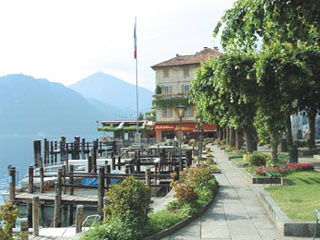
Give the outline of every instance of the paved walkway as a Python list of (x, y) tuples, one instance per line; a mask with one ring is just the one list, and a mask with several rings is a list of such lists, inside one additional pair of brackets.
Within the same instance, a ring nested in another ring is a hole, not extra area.
[(276, 227), (270, 219), (266, 211), (257, 198), (256, 193), (262, 186), (251, 185), (245, 180), (241, 171), (233, 166), (227, 159), (227, 155), (222, 151), (213, 146), (213, 152), (223, 173), (216, 175), (220, 185), (219, 192), (213, 204), (204, 215), (187, 226), (164, 240), (185, 240), (189, 239), (196, 240), (200, 239), (223, 240), (284, 240), (305, 239), (307, 238), (299, 238), (285, 237), (281, 236)]

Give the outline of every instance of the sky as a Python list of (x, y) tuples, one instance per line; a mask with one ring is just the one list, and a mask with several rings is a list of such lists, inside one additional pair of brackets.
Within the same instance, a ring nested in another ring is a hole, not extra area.
[(0, 76), (16, 73), (21, 73), (38, 78), (45, 78), (53, 82), (59, 82), (67, 86), (80, 80), (98, 71), (113, 75), (128, 82), (135, 84), (135, 71), (136, 67), (133, 53), (134, 47), (133, 33), (135, 16), (137, 16), (138, 72), (138, 85), (154, 91), (155, 85), (155, 74), (150, 66), (172, 58), (177, 54), (183, 55), (196, 53), (206, 47), (221, 47), (219, 40), (212, 37), (213, 30), (225, 11), (230, 8), (235, 0), (111, 0), (0, 0)]

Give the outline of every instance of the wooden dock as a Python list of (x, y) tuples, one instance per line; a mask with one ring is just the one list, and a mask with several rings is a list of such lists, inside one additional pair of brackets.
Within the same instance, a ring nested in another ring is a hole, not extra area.
[[(39, 196), (39, 203), (42, 204), (54, 204), (55, 197), (55, 193), (43, 193), (39, 194), (35, 193), (29, 193), (24, 192), (20, 193), (15, 194), (15, 201), (24, 203), (32, 202), (33, 197), (35, 196)], [(96, 195), (84, 195), (80, 196), (74, 195), (62, 195), (61, 198), (62, 204), (71, 205), (83, 204), (86, 205), (86, 204), (93, 205), (97, 205), (98, 201), (98, 196)]]

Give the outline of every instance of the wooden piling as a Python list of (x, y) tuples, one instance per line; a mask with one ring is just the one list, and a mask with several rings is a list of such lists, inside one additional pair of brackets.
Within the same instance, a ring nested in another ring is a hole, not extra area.
[(53, 152), (54, 150), (53, 141), (50, 141), (50, 150), (51, 160), (51, 164), (52, 164), (56, 163), (54, 161), (54, 156)]
[(125, 164), (125, 173), (128, 174), (129, 174), (129, 168), (130, 168), (129, 164)]
[(44, 193), (44, 168), (42, 165), (39, 169), (40, 175), (40, 193)]
[[(110, 165), (106, 164), (108, 165), (105, 165), (105, 175), (109, 176), (111, 172), (111, 168)], [(110, 179), (112, 179), (110, 177), (106, 177), (105, 180), (105, 187), (109, 187), (110, 183), (111, 183)]]
[(149, 168), (147, 168), (145, 172), (145, 176), (146, 184), (148, 187), (151, 187), (151, 169)]
[[(70, 185), (73, 185), (74, 183), (73, 173), (74, 171), (74, 165), (70, 165), (70, 174), (69, 181)], [(74, 195), (74, 188), (75, 187), (71, 186), (69, 192), (70, 195)]]
[(39, 196), (33, 196), (32, 204), (33, 206), (33, 214), (32, 212), (33, 220), (33, 236), (38, 236), (39, 234)]
[(10, 197), (10, 201), (14, 201), (15, 199), (16, 180), (16, 168), (11, 166), (9, 169), (9, 187)]
[(192, 150), (186, 150), (186, 163), (187, 167), (191, 166), (192, 162)]
[(34, 164), (37, 168), (39, 165), (39, 160), (41, 156), (41, 140), (34, 140), (33, 144), (34, 150)]
[[(67, 171), (66, 170), (66, 166), (64, 165), (62, 165), (62, 185), (65, 185), (66, 183), (66, 177), (65, 176)], [(68, 193), (67, 192), (67, 187), (63, 186), (65, 187), (62, 187), (63, 193), (64, 194)]]
[(58, 146), (57, 141), (54, 141), (54, 161), (56, 165), (57, 163), (57, 154), (56, 149), (57, 151), (57, 144)]
[(43, 157), (44, 163), (45, 165), (49, 164), (49, 143), (47, 139), (48, 138), (44, 138), (44, 159)]
[(118, 166), (118, 170), (121, 170), (121, 157), (119, 155), (117, 164)]
[(103, 198), (105, 194), (104, 183), (104, 167), (99, 167), (98, 174), (98, 214), (101, 216), (103, 216)]
[(179, 173), (179, 167), (178, 166), (174, 166), (174, 171), (176, 174), (174, 181), (175, 180), (179, 180), (179, 175), (180, 171)]
[(60, 142), (60, 160), (62, 164), (64, 162), (66, 157), (65, 158), (66, 152), (66, 137), (62, 136)]
[(80, 138), (81, 137), (78, 136), (74, 137), (74, 159), (80, 159)]
[(76, 214), (76, 233), (78, 233), (82, 232), (83, 215), (83, 210), (84, 206), (82, 205), (77, 205)]
[(85, 138), (82, 138), (81, 149), (81, 157), (82, 159), (86, 159), (86, 152), (85, 145), (86, 147)]
[(33, 166), (29, 166), (28, 177), (28, 193), (33, 193), (34, 185), (33, 176), (34, 178), (34, 168)]
[(91, 173), (92, 171), (92, 160), (91, 153), (88, 157), (88, 173)]
[(112, 170), (115, 170), (116, 168), (116, 162), (115, 164), (116, 160), (116, 157), (112, 156), (112, 165), (111, 163)]
[(55, 193), (54, 208), (54, 212), (53, 227), (61, 227), (61, 196), (62, 192), (61, 187), (61, 181), (62, 169), (58, 169), (57, 176), (57, 180), (55, 183)]
[(136, 162), (136, 172), (139, 173), (141, 172), (141, 162), (140, 155), (140, 151), (137, 151)]

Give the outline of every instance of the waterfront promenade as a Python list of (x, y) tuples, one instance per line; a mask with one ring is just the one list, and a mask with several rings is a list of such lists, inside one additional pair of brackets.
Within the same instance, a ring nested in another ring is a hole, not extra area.
[(200, 239), (215, 240), (286, 240), (311, 239), (307, 238), (285, 237), (280, 235), (279, 231), (270, 219), (266, 211), (256, 196), (257, 191), (264, 186), (259, 185), (255, 186), (247, 182), (244, 177), (242, 171), (234, 167), (227, 159), (227, 155), (221, 150), (214, 146), (212, 150), (222, 171), (222, 173), (216, 175), (220, 186), (218, 195), (212, 205), (204, 215), (187, 226), (169, 237), (162, 240), (196, 240)]

